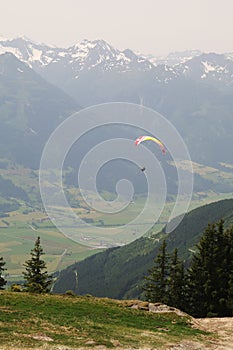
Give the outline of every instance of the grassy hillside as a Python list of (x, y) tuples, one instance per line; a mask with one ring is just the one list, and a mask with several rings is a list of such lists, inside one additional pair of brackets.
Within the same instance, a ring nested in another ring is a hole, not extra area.
[(22, 293), (0, 292), (0, 338), (1, 350), (5, 345), (5, 349), (21, 349), (30, 347), (30, 349), (65, 349), (70, 350), (78, 347), (91, 348), (99, 345), (102, 349), (118, 347), (127, 348), (157, 348), (162, 349), (169, 345), (178, 343), (182, 340), (205, 341), (205, 333), (191, 327), (191, 320), (189, 316), (179, 316), (175, 313), (154, 313), (129, 307), (136, 302), (121, 302), (116, 300), (81, 297), (46, 295), (33, 295)]
[(177, 247), (180, 257), (185, 260), (187, 265), (195, 246), (199, 240), (207, 224), (224, 218), (226, 226), (233, 224), (233, 199), (216, 202), (196, 209), (186, 215), (180, 225), (170, 234), (166, 234), (162, 232), (147, 237), (143, 237), (126, 246), (110, 249), (98, 254), (92, 256), (80, 262), (69, 267), (61, 273), (53, 291), (59, 293), (63, 293), (67, 290), (72, 289), (75, 293), (80, 294), (89, 293), (96, 296), (104, 296), (121, 299), (139, 297), (142, 291), (143, 276), (147, 274), (148, 269), (152, 266), (153, 260), (157, 254), (159, 246), (162, 240), (166, 238), (168, 252), (172, 252)]

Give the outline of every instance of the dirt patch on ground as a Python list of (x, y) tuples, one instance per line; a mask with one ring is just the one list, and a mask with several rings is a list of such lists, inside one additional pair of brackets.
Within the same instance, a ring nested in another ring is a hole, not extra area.
[(218, 336), (218, 339), (213, 340), (213, 345), (210, 349), (221, 350), (233, 350), (233, 318), (231, 317), (226, 317), (222, 318), (210, 318), (198, 319), (197, 321), (200, 326), (204, 330), (214, 333)]
[(229, 318), (225, 317), (226, 318), (212, 318), (194, 319), (194, 326), (202, 330), (213, 333), (213, 335), (209, 337), (208, 341), (204, 344), (199, 343), (190, 341), (185, 341), (175, 345), (170, 346), (167, 350), (202, 350), (206, 349), (211, 350), (233, 350), (233, 318)]

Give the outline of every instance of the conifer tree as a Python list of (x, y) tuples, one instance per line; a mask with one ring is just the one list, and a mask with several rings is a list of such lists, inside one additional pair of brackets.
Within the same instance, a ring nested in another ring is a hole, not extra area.
[(5, 266), (5, 260), (4, 262), (3, 257), (0, 257), (0, 290), (3, 290), (5, 285), (6, 285), (7, 282), (3, 276), (3, 272), (7, 269), (3, 266)]
[(45, 262), (40, 258), (44, 254), (43, 249), (40, 244), (40, 237), (37, 237), (34, 248), (31, 251), (31, 259), (27, 260), (24, 265), (27, 272), (23, 272), (24, 277), (26, 281), (25, 286), (27, 291), (37, 293), (44, 293), (49, 292), (51, 283), (52, 283), (52, 278), (48, 274)]
[(221, 301), (219, 312), (219, 316), (225, 316), (227, 311), (227, 316), (233, 316), (233, 226), (230, 226), (224, 233), (224, 237), (226, 241), (225, 248), (223, 252), (221, 273), (222, 275), (220, 289), (222, 296), (224, 293), (225, 297), (224, 300), (226, 300), (223, 305)]
[(144, 287), (146, 300), (153, 302), (157, 302), (168, 303), (169, 299), (168, 290), (168, 279), (169, 261), (169, 257), (166, 252), (166, 247), (167, 245), (165, 239), (159, 249), (158, 255), (154, 260), (154, 265), (150, 270), (149, 268), (148, 274), (145, 278), (146, 282)]
[(169, 294), (169, 305), (182, 309), (184, 309), (184, 298), (185, 292), (184, 287), (185, 289), (184, 264), (180, 260), (178, 257), (178, 251), (176, 247), (175, 249), (172, 256), (171, 257), (171, 262), (169, 268), (168, 290)]
[(188, 274), (187, 292), (189, 303), (189, 307), (188, 312), (197, 317), (206, 317), (207, 315), (216, 316), (232, 316), (231, 302), (232, 298), (230, 295), (231, 285), (233, 270), (233, 244), (231, 239), (228, 239), (231, 235), (229, 230), (225, 233), (223, 228), (224, 224), (222, 220), (219, 223), (210, 225), (206, 229), (197, 247), (197, 252), (194, 254)]
[(208, 225), (200, 241), (197, 245), (197, 252), (193, 256), (191, 266), (188, 272), (188, 285), (189, 307), (189, 311), (193, 316), (200, 317), (205, 317), (210, 309), (212, 309), (211, 293), (213, 280), (212, 276), (213, 274), (213, 268), (212, 264), (214, 256), (214, 243), (216, 239), (216, 229), (215, 225)]

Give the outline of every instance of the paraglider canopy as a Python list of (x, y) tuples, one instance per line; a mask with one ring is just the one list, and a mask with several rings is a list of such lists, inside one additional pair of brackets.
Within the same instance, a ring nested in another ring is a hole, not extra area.
[(166, 153), (166, 149), (163, 143), (158, 139), (154, 137), (150, 136), (141, 136), (139, 137), (135, 140), (135, 144), (136, 146), (140, 144), (141, 142), (148, 141), (152, 141), (158, 144), (160, 148), (164, 155)]

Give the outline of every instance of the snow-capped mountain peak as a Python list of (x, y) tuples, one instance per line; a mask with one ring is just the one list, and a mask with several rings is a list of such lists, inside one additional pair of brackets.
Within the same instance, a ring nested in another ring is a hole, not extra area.
[(9, 52), (13, 53), (18, 59), (28, 64), (32, 69), (36, 66), (46, 65), (52, 61), (55, 56), (54, 48), (40, 43), (37, 43), (26, 37), (22, 36), (12, 39), (0, 40), (0, 54), (4, 53)]
[(7, 52), (13, 53), (17, 58), (26, 63), (32, 68), (39, 71), (50, 64), (58, 64), (66, 66), (69, 65), (72, 70), (77, 73), (84, 70), (89, 70), (97, 67), (107, 71), (115, 69), (122, 71), (129, 71), (133, 69), (140, 70), (146, 70), (151, 69), (152, 64), (144, 58), (140, 58), (130, 50), (121, 51), (115, 48), (103, 40), (95, 40), (91, 41), (86, 39), (68, 48), (57, 48), (40, 43), (36, 43), (29, 39), (24, 37), (20, 37), (13, 39), (8, 39), (0, 40), (0, 54)]
[(182, 74), (194, 80), (202, 80), (206, 82), (217, 84), (224, 84), (225, 86), (232, 85), (233, 81), (233, 61), (230, 54), (205, 53), (197, 56), (186, 62), (177, 66), (177, 70), (181, 73), (178, 74), (182, 75)]
[(116, 55), (117, 51), (117, 50), (104, 41), (102, 40), (98, 40), (90, 41), (86, 39), (69, 48), (68, 51), (72, 57), (78, 60), (82, 61), (89, 60), (92, 58), (95, 63), (99, 62), (100, 63), (101, 62), (101, 58), (107, 60), (114, 57)]

